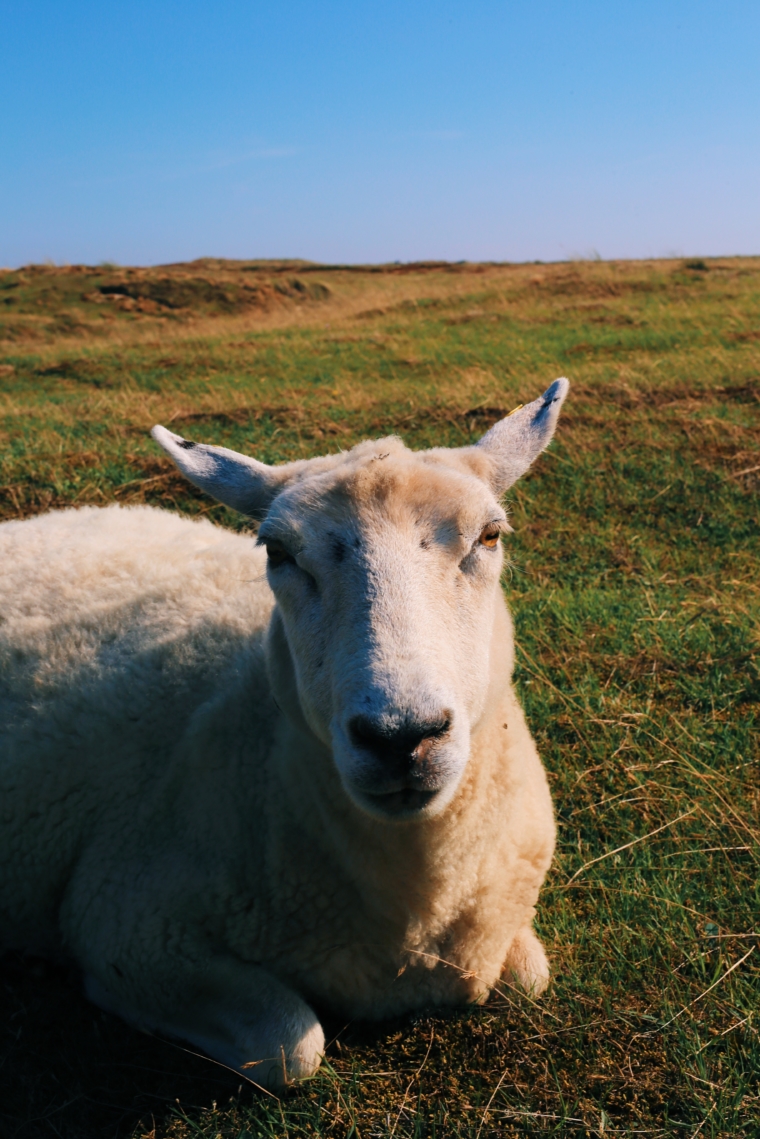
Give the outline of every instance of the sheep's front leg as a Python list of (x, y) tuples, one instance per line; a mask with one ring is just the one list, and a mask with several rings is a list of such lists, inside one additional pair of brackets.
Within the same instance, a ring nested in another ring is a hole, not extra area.
[(188, 978), (183, 999), (168, 1002), (176, 1007), (167, 1007), (158, 990), (152, 1012), (146, 1001), (145, 1007), (134, 1007), (124, 993), (116, 994), (110, 982), (108, 988), (92, 973), (85, 978), (87, 996), (98, 1006), (121, 1017), (138, 1028), (186, 1041), (228, 1066), (239, 1070), (257, 1083), (269, 1089), (280, 1088), (294, 1081), (312, 1076), (321, 1062), (325, 1044), (323, 1030), (313, 1010), (291, 989), (262, 968), (225, 958), (216, 958), (198, 977)]
[(550, 969), (544, 948), (529, 924), (517, 933), (510, 946), (502, 971), (505, 980), (514, 979), (530, 996), (540, 996), (548, 986), (550, 975)]

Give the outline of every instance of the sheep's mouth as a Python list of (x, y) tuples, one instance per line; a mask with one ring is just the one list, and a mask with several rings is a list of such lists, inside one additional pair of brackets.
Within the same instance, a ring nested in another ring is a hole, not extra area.
[(399, 790), (390, 791), (385, 793), (372, 793), (364, 791), (363, 796), (374, 812), (384, 814), (390, 817), (407, 816), (416, 814), (428, 806), (439, 793), (439, 789), (427, 790), (411, 787), (407, 787)]

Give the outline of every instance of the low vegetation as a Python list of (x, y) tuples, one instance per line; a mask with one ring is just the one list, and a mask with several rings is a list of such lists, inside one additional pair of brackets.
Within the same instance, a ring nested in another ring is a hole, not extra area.
[(369, 1139), (545, 1134), (729, 1136), (760, 1134), (759, 719), (760, 258), (535, 265), (421, 264), (354, 268), (294, 262), (204, 262), (153, 269), (34, 266), (0, 273), (0, 516), (5, 520), (81, 503), (150, 502), (243, 529), (247, 523), (191, 489), (146, 434), (154, 422), (276, 462), (349, 446), (364, 436), (397, 432), (413, 447), (464, 444), (561, 373), (574, 384), (554, 445), (511, 494), (510, 566), (504, 585), (517, 623), (519, 687), (551, 779), (559, 823), (559, 849), (541, 901), (539, 932), (551, 956), (555, 979), (547, 997), (537, 1004), (505, 986), (483, 1008), (383, 1025), (331, 1024), (327, 1062), (317, 1078), (280, 1099), (262, 1095), (228, 1071), (173, 1044), (140, 1035), (88, 1005), (64, 967), (12, 957), (3, 962), (0, 1133), (22, 1139), (196, 1139), (323, 1136)]

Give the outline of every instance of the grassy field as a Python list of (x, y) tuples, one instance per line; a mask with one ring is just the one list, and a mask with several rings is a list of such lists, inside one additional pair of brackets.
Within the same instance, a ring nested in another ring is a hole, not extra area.
[(366, 436), (396, 432), (414, 447), (473, 441), (496, 419), (564, 373), (573, 385), (555, 444), (509, 496), (513, 527), (505, 588), (518, 628), (517, 682), (549, 773), (559, 822), (559, 850), (540, 902), (538, 926), (553, 962), (554, 985), (539, 1004), (505, 988), (480, 1009), (378, 1026), (330, 1024), (328, 1058), (319, 1077), (281, 1099), (261, 1095), (218, 1066), (166, 1042), (137, 1034), (85, 1003), (73, 978), (43, 963), (11, 959), (2, 968), (0, 1135), (21, 1139), (197, 1139), (321, 1136), (367, 1139), (569, 1135), (759, 1136), (760, 1132), (760, 890), (759, 652), (760, 259), (655, 262), (347, 267), (210, 261), (152, 270), (39, 266), (0, 274), (0, 515), (11, 519), (70, 504), (147, 501), (240, 528), (246, 523), (188, 488), (147, 436), (153, 422), (275, 462), (345, 448)]

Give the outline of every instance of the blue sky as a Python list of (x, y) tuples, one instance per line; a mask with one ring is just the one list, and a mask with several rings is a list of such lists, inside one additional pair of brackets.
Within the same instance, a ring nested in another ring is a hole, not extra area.
[(299, 257), (335, 262), (429, 259), (557, 260), (597, 252), (603, 257), (760, 253), (760, 4), (755, 0), (563, 0), (204, 0), (128, 0), (0, 0), (0, 266), (38, 261), (156, 263), (200, 257)]

